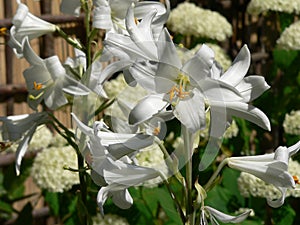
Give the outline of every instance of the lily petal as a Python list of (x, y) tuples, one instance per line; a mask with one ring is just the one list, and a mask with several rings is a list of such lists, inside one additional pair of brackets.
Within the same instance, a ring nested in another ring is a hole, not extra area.
[[(153, 41), (153, 37), (151, 31), (150, 26), (153, 19), (156, 14), (156, 11), (152, 11), (146, 15), (141, 23), (141, 28), (137, 26), (134, 20), (133, 8), (129, 7), (127, 12), (126, 21), (125, 19), (127, 29), (132, 39), (137, 46), (147, 55), (152, 59), (158, 59), (156, 51), (152, 51), (157, 48), (156, 47)], [(145, 28), (147, 27), (148, 29)], [(147, 31), (146, 33), (144, 32)]]
[(149, 119), (154, 115), (158, 113), (164, 109), (164, 108), (169, 104), (163, 100), (164, 96), (163, 94), (158, 94), (156, 95), (150, 95), (141, 100), (133, 109), (130, 113), (129, 116), (129, 124), (132, 125), (136, 125), (145, 121)]
[(212, 49), (207, 46), (208, 45), (203, 44), (196, 54), (183, 65), (182, 70), (184, 72), (188, 74), (194, 81), (198, 82), (201, 80), (209, 77), (212, 66), (214, 62), (214, 53)]
[(224, 223), (239, 223), (243, 221), (249, 216), (252, 211), (250, 210), (247, 211), (237, 216), (232, 216), (221, 212), (211, 207), (207, 206), (205, 206), (205, 210), (209, 211), (210, 217), (214, 217), (219, 220), (223, 222)]
[(247, 72), (250, 65), (251, 56), (248, 48), (247, 45), (244, 45), (238, 54), (233, 63), (231, 67), (229, 67), (227, 71), (222, 75), (220, 79), (224, 82), (225, 82), (232, 85), (233, 86), (235, 86), (240, 83), (241, 80), (243, 79)]
[(200, 93), (196, 88), (194, 91), (193, 89), (193, 96), (191, 97), (187, 97), (187, 98), (180, 101), (178, 103), (175, 107), (174, 112), (175, 117), (184, 125), (188, 128), (191, 133), (194, 133), (201, 129), (205, 128), (206, 123), (205, 112), (205, 107), (204, 100)]
[(81, 5), (80, 0), (62, 0), (60, 6), (60, 11), (64, 13), (73, 15), (78, 16), (79, 16), (80, 12)]
[(248, 102), (252, 101), (258, 97), (264, 92), (270, 88), (270, 87), (266, 82), (264, 78), (265, 77), (259, 76), (247, 76), (249, 77), (245, 77), (236, 87), (236, 89), (240, 92), (243, 97), (245, 102)]
[[(217, 108), (219, 107), (223, 107), (223, 104), (225, 104), (226, 110), (226, 114), (229, 116), (236, 116), (247, 120), (267, 130), (271, 130), (270, 122), (268, 118), (262, 111), (255, 107), (246, 103), (240, 102), (227, 102), (223, 103), (217, 102), (210, 102), (210, 104)], [(222, 106), (220, 106), (221, 103)]]

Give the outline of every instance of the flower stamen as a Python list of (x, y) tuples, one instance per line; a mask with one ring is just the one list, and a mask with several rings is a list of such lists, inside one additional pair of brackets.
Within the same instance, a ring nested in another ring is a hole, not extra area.
[(43, 85), (40, 83), (38, 83), (34, 81), (33, 83), (34, 87), (33, 88), (34, 90), (38, 90), (42, 89)]
[(152, 134), (156, 136), (160, 133), (161, 129), (160, 126), (154, 128), (152, 133), (154, 133)]
[(188, 96), (189, 96), (189, 92), (183, 90), (185, 89), (183, 87), (180, 83), (179, 88), (178, 88), (175, 84), (168, 93), (170, 95), (169, 99), (171, 103), (172, 101), (176, 95), (179, 99), (183, 99)]
[(7, 28), (5, 27), (1, 27), (0, 30), (0, 36), (4, 36), (7, 35)]
[(299, 180), (298, 176), (294, 175), (295, 176), (292, 176), (294, 181), (295, 181), (296, 184), (300, 184), (300, 180)]

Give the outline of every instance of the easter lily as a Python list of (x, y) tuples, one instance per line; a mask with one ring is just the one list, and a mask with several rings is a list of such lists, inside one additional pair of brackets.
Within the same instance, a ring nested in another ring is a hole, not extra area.
[[(98, 193), (97, 201), (101, 211), (103, 214), (103, 205), (107, 198), (111, 196), (115, 204), (121, 208), (126, 208), (130, 207), (132, 203), (132, 199), (127, 190), (127, 187), (139, 185), (145, 181), (159, 176), (159, 172), (153, 169), (134, 165), (131, 159), (126, 155), (135, 151), (139, 148), (143, 148), (152, 144), (151, 139), (140, 139), (142, 135), (134, 134), (117, 134), (111, 133), (103, 134), (103, 132), (97, 129), (103, 127), (103, 123), (95, 123), (93, 129), (85, 125), (73, 114), (72, 115), (74, 120), (81, 132), (88, 136), (87, 148), (82, 152), (94, 172), (92, 174), (92, 178), (96, 184), (102, 186)], [(146, 134), (144, 137), (148, 137)]]
[(73, 95), (88, 95), (91, 90), (67, 74), (65, 69), (60, 62), (58, 56), (52, 56), (43, 60), (38, 56), (36, 54), (32, 49), (27, 38), (25, 38), (23, 42), (23, 50), (25, 59), (32, 65), (24, 71), (23, 74), (26, 81), (27, 86), (29, 94), (28, 101), (31, 108), (36, 109), (39, 103), (44, 100), (47, 107), (51, 109), (56, 109), (61, 106), (65, 105), (68, 101), (64, 94), (67, 93)]
[[(159, 172), (151, 168), (144, 167), (133, 165), (126, 163), (121, 160), (114, 161), (110, 158), (106, 158), (110, 163), (109, 165), (105, 165), (103, 169), (103, 176), (105, 180), (108, 185), (99, 189), (97, 200), (99, 207), (103, 214), (103, 205), (108, 197), (111, 195), (114, 202), (118, 207), (123, 208), (129, 208), (132, 203), (132, 199), (129, 194), (127, 188), (134, 186), (140, 185), (144, 182), (151, 179), (158, 177), (160, 175)], [(95, 159), (95, 164), (97, 164), (97, 159)]]
[(60, 11), (66, 14), (68, 14), (78, 16), (80, 15), (81, 3), (81, 1), (79, 0), (62, 0), (60, 4)]
[(29, 144), (35, 131), (38, 126), (46, 122), (47, 118), (47, 112), (43, 112), (39, 113), (29, 114), (18, 115), (16, 116), (0, 117), (0, 121), (3, 121), (2, 130), (3, 140), (18, 141), (19, 143), (16, 154), (16, 162), (15, 167), (17, 175), (21, 174), (20, 173), (20, 168), (22, 159), (26, 152)]
[(15, 52), (18, 57), (23, 57), (22, 42), (24, 38), (24, 37), (28, 37), (29, 40), (39, 37), (45, 34), (55, 32), (56, 30), (56, 25), (52, 24), (41, 19), (37, 17), (30, 13), (27, 6), (26, 5), (19, 2), (17, 10), (12, 20), (13, 25), (10, 30), (10, 39), (8, 43), (9, 45)]
[(152, 27), (153, 31), (160, 30), (167, 20), (169, 13), (170, 9), (170, 5), (169, 1), (166, 1), (166, 8), (161, 2), (145, 1), (139, 2), (136, 0), (125, 0), (121, 1), (117, 0), (94, 0), (93, 21), (93, 27), (100, 29), (104, 29), (110, 32), (122, 34), (128, 34), (126, 29), (125, 20), (126, 15), (128, 9), (132, 8), (132, 5), (134, 5), (134, 17), (138, 20), (145, 19), (143, 18), (149, 13), (147, 12), (155, 10), (157, 12)]
[(298, 152), (300, 148), (300, 141), (295, 144), (289, 147), (285, 147), (281, 146), (276, 149), (274, 153), (270, 154), (261, 155), (255, 156), (235, 157), (231, 157), (227, 159), (227, 165), (232, 168), (245, 172), (249, 173), (263, 180), (267, 183), (273, 184), (282, 194), (281, 198), (276, 200), (270, 199), (267, 200), (268, 204), (273, 207), (279, 207), (283, 204), (287, 188), (295, 188), (295, 184), (294, 177), (288, 172), (288, 168), (289, 158)]

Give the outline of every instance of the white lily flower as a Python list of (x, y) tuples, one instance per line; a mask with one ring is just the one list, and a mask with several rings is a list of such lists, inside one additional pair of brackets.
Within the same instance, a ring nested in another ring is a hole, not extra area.
[[(196, 54), (183, 65), (179, 59), (176, 49), (167, 31), (161, 33), (158, 43), (158, 63), (141, 60), (135, 62), (129, 69), (130, 73), (140, 85), (149, 90), (161, 94), (165, 94), (161, 101), (169, 102), (173, 109), (174, 115), (193, 133), (205, 127), (205, 115), (206, 109), (209, 109), (211, 118), (210, 131), (210, 141), (207, 146), (208, 151), (204, 154), (199, 168), (203, 171), (212, 161), (218, 152), (219, 148), (218, 144), (224, 133), (232, 116), (240, 117), (254, 123), (259, 126), (270, 131), (270, 123), (268, 117), (259, 109), (247, 103), (260, 95), (264, 91), (269, 88), (263, 77), (255, 76), (244, 77), (250, 65), (250, 54), (246, 46), (242, 50), (235, 60), (233, 64), (224, 75), (220, 77), (221, 72), (214, 61), (214, 52), (207, 46), (203, 44)], [(143, 109), (138, 105), (131, 114), (131, 124), (136, 124), (145, 119), (149, 119), (150, 113), (146, 114), (142, 113)], [(157, 104), (157, 100), (151, 103), (152, 97), (148, 97), (142, 100), (144, 106), (146, 101), (148, 105), (153, 104), (153, 112), (155, 113), (161, 110), (161, 104)]]
[(128, 9), (133, 5), (135, 5), (134, 10), (134, 16), (139, 20), (143, 19), (147, 15), (149, 11), (156, 10), (157, 14), (152, 25), (152, 28), (154, 32), (161, 30), (163, 26), (166, 22), (170, 11), (170, 4), (168, 0), (166, 2), (166, 8), (162, 3), (158, 2), (147, 1), (139, 2), (136, 0), (94, 0), (93, 21), (93, 27), (106, 30), (110, 32), (122, 34), (128, 34), (125, 25), (125, 19)]
[(0, 121), (3, 121), (2, 130), (3, 140), (15, 141), (19, 141), (19, 142), (16, 154), (16, 162), (15, 167), (17, 175), (21, 174), (20, 173), (20, 168), (22, 159), (26, 152), (29, 144), (35, 131), (38, 126), (46, 122), (47, 118), (47, 112), (43, 112), (39, 113), (29, 114), (18, 115), (16, 116), (0, 117)]
[(81, 4), (80, 0), (62, 0), (60, 4), (60, 11), (66, 14), (68, 14), (78, 16), (80, 15), (81, 5)]
[[(65, 67), (68, 74), (72, 74), (76, 76), (75, 77), (83, 79), (81, 81), (83, 82), (85, 77), (90, 77), (89, 78), (89, 82), (85, 82), (85, 83), (89, 83), (88, 88), (100, 96), (105, 97), (103, 98), (108, 98), (106, 93), (104, 90), (102, 85), (98, 85), (98, 81), (101, 76), (102, 69), (102, 65), (100, 61), (98, 60), (94, 60), (88, 69), (86, 66), (86, 56), (84, 52), (78, 49), (74, 48), (74, 52), (75, 56), (74, 58), (68, 57), (65, 62), (63, 66)], [(90, 74), (87, 76), (86, 72)]]
[(218, 220), (224, 223), (239, 223), (243, 221), (249, 216), (252, 211), (253, 210), (249, 210), (237, 216), (232, 216), (221, 212), (213, 208), (208, 206), (204, 206), (201, 212), (200, 221), (200, 225), (207, 225), (209, 224), (206, 218), (205, 213), (206, 212), (208, 213), (211, 224), (215, 225), (219, 225)]
[(53, 56), (43, 60), (33, 51), (31, 47), (27, 38), (25, 38), (23, 42), (23, 50), (25, 59), (32, 65), (23, 72), (29, 94), (28, 101), (31, 108), (36, 109), (39, 103), (44, 100), (47, 107), (51, 109), (56, 109), (61, 106), (65, 105), (68, 101), (64, 94), (67, 93), (73, 95), (88, 95), (90, 91), (89, 89), (78, 81), (71, 77), (67, 74), (65, 69), (60, 62), (58, 56)]
[(78, 127), (81, 131), (91, 139), (91, 143), (98, 143), (106, 149), (113, 158), (119, 159), (126, 155), (134, 152), (149, 146), (153, 144), (154, 138), (153, 136), (139, 133), (135, 134), (119, 133), (110, 132), (101, 130), (102, 125), (99, 126), (99, 122), (95, 122), (93, 128), (91, 128), (82, 123), (76, 116), (76, 115), (72, 113), (72, 116)]
[(13, 25), (10, 30), (10, 39), (8, 43), (9, 45), (15, 52), (18, 57), (23, 57), (22, 42), (24, 38), (24, 37), (28, 37), (29, 40), (36, 38), (48, 33), (53, 33), (56, 29), (56, 25), (52, 24), (41, 19), (35, 16), (29, 12), (28, 8), (25, 4), (19, 3), (18, 6), (16, 13), (12, 20)]
[(275, 200), (273, 199), (267, 199), (269, 205), (273, 207), (279, 207), (283, 204), (287, 188), (295, 188), (295, 181), (293, 176), (288, 172), (288, 168), (289, 158), (298, 152), (300, 148), (300, 141), (295, 144), (289, 147), (285, 147), (281, 146), (276, 149), (274, 153), (270, 154), (261, 155), (255, 156), (233, 157), (228, 158), (228, 166), (235, 169), (252, 174), (261, 179), (267, 183), (273, 184), (282, 194), (281, 198)]
[[(205, 127), (205, 104), (209, 104), (213, 100), (234, 101), (241, 101), (241, 97), (235, 88), (229, 85), (224, 82), (208, 78), (213, 62), (213, 53), (207, 46), (203, 46), (197, 54), (182, 66), (174, 45), (167, 31), (162, 33), (159, 43), (158, 41), (159, 57), (159, 61), (153, 69), (147, 63), (141, 62), (137, 62), (129, 69), (131, 73), (141, 85), (147, 89), (151, 89), (157, 93), (164, 94), (161, 100), (167, 102), (173, 107), (174, 115), (193, 133)], [(154, 80), (154, 84), (155, 90), (148, 84), (150, 80)], [(159, 104), (153, 104), (157, 111), (161, 110), (161, 109)], [(137, 120), (135, 121), (131, 121), (133, 124), (141, 122)], [(133, 112), (131, 118), (136, 117)], [(139, 110), (134, 110), (138, 113), (139, 113)]]
[(105, 39), (104, 44), (104, 49), (103, 54), (101, 57), (101, 61), (106, 61), (113, 57), (117, 57), (121, 61), (116, 61), (110, 64), (104, 69), (98, 82), (100, 86), (115, 73), (119, 71), (123, 71), (124, 76), (127, 83), (132, 86), (136, 84), (134, 80), (138, 78), (133, 78), (128, 70), (128, 69), (136, 60), (140, 60), (142, 59), (158, 61), (156, 40), (154, 38), (151, 28), (154, 18), (157, 13), (155, 10), (149, 11), (141, 21), (137, 24), (135, 23), (133, 7), (129, 7), (125, 21), (126, 21), (126, 25), (129, 35), (125, 35), (112, 32), (108, 32)]
[[(72, 115), (74, 120), (81, 131), (88, 136), (87, 147), (83, 154), (93, 170), (92, 177), (95, 183), (102, 186), (98, 193), (97, 200), (100, 209), (103, 215), (103, 205), (108, 197), (112, 196), (114, 203), (121, 208), (126, 208), (130, 207), (132, 203), (132, 199), (127, 189), (129, 187), (139, 185), (147, 180), (155, 178), (159, 176), (159, 172), (150, 168), (133, 165), (131, 159), (125, 155), (130, 153), (143, 145), (148, 146), (152, 144), (150, 140), (136, 140), (142, 136), (133, 134), (118, 134), (110, 133), (104, 134), (97, 128), (101, 128), (103, 124), (95, 123), (93, 129), (85, 125), (73, 114)], [(129, 148), (131, 152), (127, 152)]]

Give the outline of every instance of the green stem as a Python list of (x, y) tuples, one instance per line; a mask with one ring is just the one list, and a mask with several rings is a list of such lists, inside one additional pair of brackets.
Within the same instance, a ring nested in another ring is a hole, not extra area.
[(160, 173), (160, 177), (163, 179), (164, 183), (166, 186), (176, 206), (178, 212), (180, 216), (183, 223), (185, 223), (186, 219), (186, 218), (182, 210), (181, 205), (176, 197), (176, 196), (171, 188), (171, 186), (166, 176), (161, 172), (158, 173)]
[(223, 168), (228, 162), (228, 159), (227, 158), (223, 160), (219, 165), (217, 169), (210, 178), (209, 180), (204, 187), (204, 188), (206, 191), (209, 190), (214, 181), (217, 177), (220, 172)]
[(73, 47), (83, 51), (84, 50), (84, 46), (82, 46), (79, 42), (74, 39), (70, 38), (63, 30), (62, 31), (60, 27), (56, 26), (56, 30), (61, 37), (64, 38), (67, 42), (68, 43), (73, 46)]
[(186, 210), (187, 224), (190, 225), (194, 225), (194, 218), (193, 213), (194, 215), (193, 205), (192, 192), (193, 188), (192, 177), (192, 160), (193, 146), (192, 148), (193, 142), (193, 136), (188, 130), (185, 126), (182, 126), (183, 137), (184, 141), (184, 150), (186, 154), (186, 162), (187, 160), (186, 167)]

